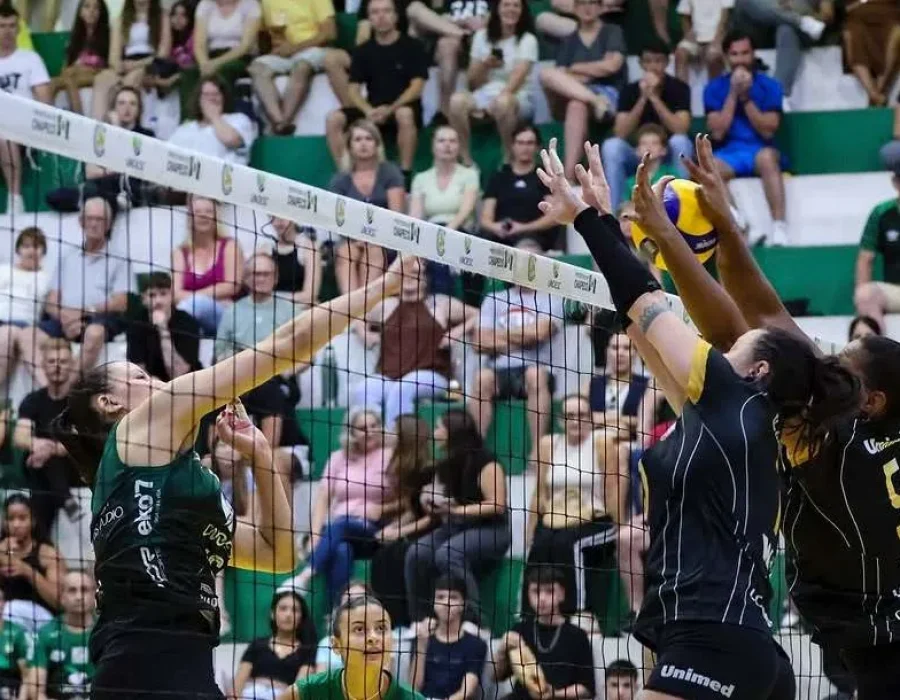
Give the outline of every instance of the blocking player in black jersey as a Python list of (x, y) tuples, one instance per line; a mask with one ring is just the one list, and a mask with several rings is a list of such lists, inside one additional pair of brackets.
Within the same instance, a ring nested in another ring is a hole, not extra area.
[[(725, 355), (697, 336), (671, 309), (657, 282), (629, 249), (612, 214), (597, 147), (586, 146), (592, 171), (577, 170), (583, 195), (568, 186), (552, 142), (539, 175), (552, 193), (541, 209), (563, 223), (574, 223), (608, 282), (614, 307), (630, 321), (628, 332), (679, 417), (670, 433), (642, 456), (641, 476), (650, 536), (646, 575), (650, 586), (634, 627), (635, 636), (659, 656), (642, 696), (645, 700), (734, 698), (740, 700), (794, 698), (793, 672), (772, 638), (766, 612), (771, 595), (768, 578), (781, 518), (780, 478), (777, 467), (779, 448), (773, 425), (790, 424), (805, 444), (816, 445), (836, 420), (854, 409), (859, 399), (856, 379), (836, 362), (818, 359), (807, 343), (781, 330), (755, 330), (744, 334)], [(658, 228), (671, 227), (660, 197), (651, 188), (644, 163), (638, 170), (634, 199), (638, 220), (649, 236)]]
[[(784, 529), (794, 572), (789, 582), (795, 603), (812, 630), (814, 642), (839, 651), (857, 683), (859, 700), (886, 700), (900, 697), (900, 463), (900, 343), (873, 335), (853, 341), (840, 353), (841, 361), (860, 378), (863, 390), (859, 412), (837, 425), (816, 450), (797, 445), (788, 434), (784, 460), (790, 467), (791, 484), (784, 515)], [(689, 164), (694, 179), (701, 184), (701, 203), (719, 232), (717, 263), (721, 281), (731, 298), (704, 272), (679, 236), (665, 236), (657, 242), (688, 311), (703, 333), (719, 348), (726, 348), (748, 328), (774, 325), (804, 337), (752, 257), (730, 215), (725, 187), (714, 166), (709, 139), (697, 138), (697, 164)]]

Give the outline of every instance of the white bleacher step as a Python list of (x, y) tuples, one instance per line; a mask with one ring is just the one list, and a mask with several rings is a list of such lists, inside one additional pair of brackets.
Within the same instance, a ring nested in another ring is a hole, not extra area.
[[(846, 342), (850, 324), (853, 318), (852, 316), (811, 316), (809, 317), (797, 317), (797, 322), (804, 331), (810, 336), (832, 341), (839, 344)], [(885, 335), (894, 339), (900, 339), (900, 314), (887, 314), (885, 318)], [(847, 262), (852, 265), (852, 260)]]

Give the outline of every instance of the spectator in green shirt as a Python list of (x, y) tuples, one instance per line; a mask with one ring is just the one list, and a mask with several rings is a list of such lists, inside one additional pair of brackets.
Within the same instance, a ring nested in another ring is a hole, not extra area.
[[(858, 315), (871, 316), (883, 329), (885, 313), (900, 312), (900, 196), (878, 204), (870, 214), (863, 232), (856, 264), (854, 301)], [(877, 253), (882, 255), (884, 264), (884, 281), (873, 281), (873, 264)], [(892, 180), (895, 188), (900, 195), (900, 173), (893, 175)]]
[(61, 598), (63, 614), (45, 625), (38, 632), (28, 664), (32, 670), (30, 696), (35, 700), (81, 700), (89, 697), (93, 668), (89, 656), (89, 641), (94, 622), (95, 600), (95, 583), (92, 575), (86, 571), (71, 570), (64, 577)]
[[(648, 123), (638, 129), (635, 151), (639, 162), (646, 152), (650, 157), (648, 165), (651, 184), (654, 184), (666, 176), (680, 177), (679, 170), (668, 163), (668, 139), (665, 129), (657, 124)], [(635, 183), (635, 176), (633, 175), (626, 180), (624, 196), (625, 200), (630, 200)]]
[[(0, 697), (18, 698), (23, 679), (27, 678), (27, 660), (31, 654), (32, 641), (30, 635), (19, 625), (6, 619), (0, 614), (0, 660)], [(0, 611), (4, 607), (6, 600), (2, 590), (0, 590)]]

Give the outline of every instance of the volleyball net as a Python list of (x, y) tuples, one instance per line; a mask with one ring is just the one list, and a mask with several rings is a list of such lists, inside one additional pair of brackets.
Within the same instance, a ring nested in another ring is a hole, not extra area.
[[(295, 629), (304, 667), (326, 670), (341, 662), (330, 647), (328, 617), (349, 581), (365, 582), (386, 606), (395, 622), (393, 666), (403, 683), (412, 678), (417, 640), (409, 627), (419, 619), (435, 617), (434, 587), (450, 578), (467, 594), (466, 627), (493, 642), (531, 617), (540, 586), (559, 579), (560, 607), (583, 631), (592, 665), (581, 673), (553, 660), (558, 637), (537, 638), (534, 650), (549, 682), (589, 678), (596, 698), (630, 698), (629, 684), (640, 687), (645, 657), (629, 630), (642, 596), (645, 536), (637, 463), (641, 452), (661, 437), (674, 417), (617, 323), (606, 282), (585, 256), (549, 257), (409, 217), (280, 176), (219, 159), (61, 110), (0, 93), (0, 136), (22, 147), (32, 175), (31, 211), (0, 217), (7, 314), (4, 344), (8, 406), (3, 479), (7, 493), (31, 493), (33, 514), (69, 569), (92, 569), (90, 497), (41, 445), (61, 374), (82, 362), (89, 341), (62, 324), (48, 324), (39, 290), (62, 284), (60, 299), (87, 299), (90, 294), (126, 293), (95, 361), (131, 359), (165, 376), (204, 366), (272, 333), (280, 320), (378, 274), (396, 253), (419, 257), (418, 279), (337, 334), (295, 375), (279, 377), (242, 400), (275, 447), (290, 495), (300, 564), (292, 576), (227, 569), (216, 591), (225, 622), (216, 658), (217, 681), (241, 697), (274, 698), (272, 683), (250, 681), (233, 688), (248, 643)], [(803, 698), (823, 698), (835, 690), (823, 669), (823, 658), (789, 608), (783, 555), (771, 574), (773, 630), (792, 657)], [(242, 457), (218, 444), (207, 424), (196, 444), (239, 514), (251, 517), (256, 507), (253, 481)], [(76, 608), (74, 587), (59, 575), (56, 596), (32, 588), (31, 605), (6, 602), (4, 616), (46, 645), (38, 630), (55, 614)], [(121, 178), (115, 192), (100, 192), (115, 211), (102, 264), (82, 252), (95, 214), (82, 206), (95, 194), (87, 164)], [(21, 283), (22, 231), (34, 228), (46, 239), (45, 288)], [(447, 498), (457, 503), (495, 502), (496, 515), (469, 522), (439, 515)], [(38, 323), (45, 334), (64, 336), (32, 352), (37, 367), (51, 383), (51, 395), (39, 395), (27, 362)], [(80, 214), (46, 211), (47, 195), (63, 186), (75, 191)], [(488, 656), (479, 692), (507, 694), (517, 677), (498, 679)], [(91, 671), (58, 648), (55, 657), (83, 687)], [(284, 592), (299, 591), (308, 625), (290, 622), (292, 598), (277, 597)], [(175, 353), (163, 359), (159, 329), (168, 324)], [(304, 574), (311, 548), (323, 564), (311, 579)], [(488, 486), (480, 469), (492, 462), (500, 476)], [(679, 298), (669, 295), (670, 307), (689, 322)], [(431, 677), (423, 689), (436, 694), (442, 679)], [(233, 285), (214, 299), (208, 287)], [(210, 220), (218, 235), (203, 239)], [(64, 338), (75, 340), (71, 358)]]

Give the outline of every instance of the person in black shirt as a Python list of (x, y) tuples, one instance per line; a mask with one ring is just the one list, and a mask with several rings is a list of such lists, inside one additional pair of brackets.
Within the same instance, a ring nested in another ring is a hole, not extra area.
[(145, 278), (145, 287), (142, 291), (143, 306), (134, 321), (127, 326), (127, 360), (141, 366), (151, 375), (167, 382), (188, 372), (200, 369), (199, 350), (200, 326), (191, 315), (175, 307), (173, 300), (172, 279), (167, 272), (153, 272)]
[(614, 128), (614, 137), (607, 139), (602, 145), (602, 161), (610, 189), (611, 206), (616, 210), (623, 199), (627, 199), (624, 190), (626, 180), (633, 175), (638, 164), (638, 157), (631, 142), (640, 127), (646, 124), (659, 124), (670, 134), (668, 142), (669, 160), (675, 166), (681, 170), (680, 155), (690, 157), (693, 153), (693, 145), (688, 134), (691, 117), (691, 95), (689, 85), (667, 74), (666, 69), (669, 62), (669, 50), (665, 44), (655, 43), (643, 48), (640, 57), (640, 65), (644, 72), (641, 78), (625, 86), (620, 93)]
[[(781, 329), (756, 329), (742, 333), (726, 354), (716, 350), (673, 313), (660, 286), (627, 245), (611, 209), (598, 147), (586, 144), (591, 170), (578, 169), (582, 193), (568, 185), (553, 141), (539, 173), (552, 194), (541, 208), (562, 223), (573, 222), (607, 281), (614, 306), (627, 325), (627, 331), (679, 418), (664, 439), (644, 452), (639, 469), (650, 538), (647, 561), (648, 592), (634, 626), (634, 636), (658, 656), (644, 692), (649, 699), (671, 696), (701, 700), (726, 697), (742, 700), (794, 697), (795, 683), (788, 659), (772, 638), (767, 610), (772, 595), (768, 574), (777, 546), (782, 514), (778, 435), (813, 450), (860, 405), (860, 386), (855, 376), (834, 359), (817, 357), (809, 343)], [(701, 267), (668, 217), (661, 196), (666, 180), (656, 192), (650, 187), (646, 156), (638, 169), (634, 196), (635, 220), (662, 249), (674, 248)]]
[(526, 587), (529, 602), (534, 614), (520, 620), (503, 637), (494, 657), (495, 672), (498, 681), (514, 677), (513, 693), (508, 700), (533, 700), (543, 698), (565, 698), (569, 700), (587, 700), (595, 696), (594, 662), (591, 644), (585, 631), (569, 622), (560, 611), (565, 599), (565, 575), (554, 567), (538, 567), (527, 572)]
[(434, 619), (425, 620), (417, 627), (418, 634), (414, 657), (410, 669), (410, 685), (427, 698), (465, 700), (474, 697), (479, 688), (487, 652), (487, 645), (482, 639), (463, 630), (463, 614), (465, 607), (465, 582), (442, 575), (436, 582), (434, 590)]
[(563, 248), (563, 242), (560, 238), (561, 230), (554, 220), (541, 213), (538, 206), (548, 192), (537, 176), (535, 158), (541, 143), (540, 134), (533, 125), (521, 124), (513, 133), (512, 160), (492, 176), (484, 195), (479, 223), (482, 237), (515, 246), (543, 251)]
[[(369, 0), (368, 16), (372, 29), (373, 37), (355, 49), (351, 62), (349, 95), (352, 105), (331, 112), (326, 119), (326, 134), (330, 150), (336, 164), (340, 167), (344, 152), (344, 132), (347, 126), (364, 117), (375, 123), (386, 138), (396, 140), (401, 168), (408, 174), (411, 170), (422, 120), (421, 95), (428, 76), (429, 59), (420, 41), (398, 31), (398, 15), (393, 0)], [(364, 86), (367, 92), (364, 98), (361, 88)]]
[(14, 446), (25, 453), (25, 481), (31, 491), (34, 516), (42, 533), (50, 533), (58, 510), (64, 507), (68, 516), (75, 519), (80, 513), (78, 502), (71, 494), (71, 488), (80, 485), (68, 458), (66, 449), (53, 433), (50, 423), (65, 409), (75, 365), (71, 347), (68, 340), (49, 338), (41, 346), (41, 366), (47, 381), (46, 386), (27, 395), (20, 405), (13, 437)]

